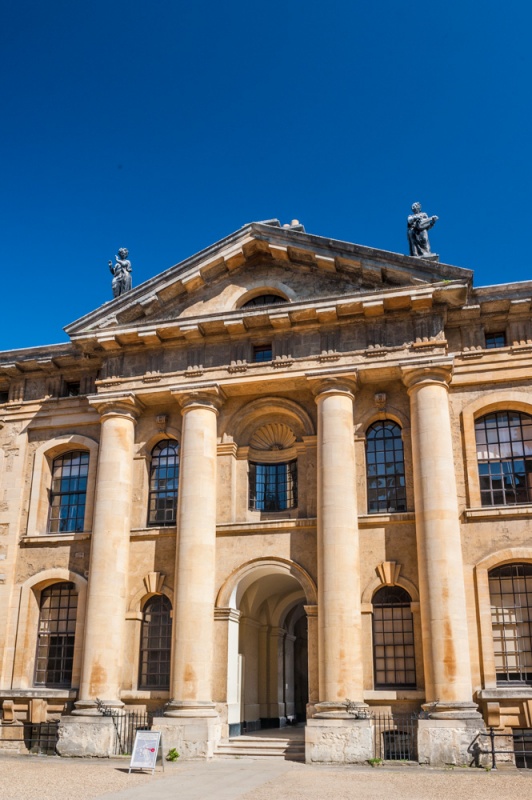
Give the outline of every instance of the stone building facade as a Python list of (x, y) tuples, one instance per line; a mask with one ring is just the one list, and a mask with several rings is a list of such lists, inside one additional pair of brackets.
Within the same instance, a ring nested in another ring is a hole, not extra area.
[(532, 282), (474, 288), (471, 271), (254, 222), (66, 327), (70, 343), (0, 353), (0, 693), (3, 734), (21, 722), (60, 718), (60, 751), (66, 755), (109, 755), (111, 729), (96, 700), (115, 710), (165, 707), (158, 722), (167, 743), (187, 757), (210, 757), (230, 735), (305, 719), (307, 761), (361, 761), (373, 756), (371, 710), (424, 712), (419, 724), (419, 759), (429, 763), (467, 763), (473, 737), (488, 723), (504, 730), (532, 728), (532, 337), (531, 312)]

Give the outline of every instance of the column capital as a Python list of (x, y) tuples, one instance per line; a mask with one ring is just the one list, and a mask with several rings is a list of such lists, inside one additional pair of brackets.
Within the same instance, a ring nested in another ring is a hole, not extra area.
[(224, 393), (219, 385), (213, 385), (188, 389), (178, 390), (170, 392), (176, 399), (184, 413), (194, 408), (206, 408), (218, 413), (226, 398)]
[(318, 614), (318, 606), (316, 605), (304, 605), (303, 607), (305, 611), (308, 618), (313, 617), (317, 618)]
[(309, 383), (316, 402), (320, 402), (325, 397), (335, 395), (347, 395), (354, 399), (357, 388), (357, 373), (346, 376), (325, 376), (317, 378), (310, 378)]
[(89, 405), (93, 407), (100, 415), (101, 420), (114, 416), (120, 416), (132, 419), (135, 422), (144, 408), (144, 405), (133, 392), (109, 395), (93, 395), (88, 398)]
[(430, 384), (437, 385), (441, 385), (448, 389), (452, 377), (453, 369), (453, 363), (449, 361), (412, 365), (401, 365), (401, 376), (409, 394), (414, 390)]

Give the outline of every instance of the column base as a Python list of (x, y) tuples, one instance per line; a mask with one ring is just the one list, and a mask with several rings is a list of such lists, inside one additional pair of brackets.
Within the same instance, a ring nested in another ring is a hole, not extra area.
[(171, 700), (164, 713), (164, 717), (185, 718), (218, 718), (218, 714), (214, 703), (210, 701), (189, 701)]
[(476, 734), (486, 730), (482, 719), (430, 719), (418, 720), (418, 757), (419, 763), (438, 767), (451, 765), (462, 766), (478, 765), (479, 742)]
[(98, 700), (98, 702), (94, 699), (80, 699), (74, 703), (75, 708), (72, 712), (72, 716), (95, 717), (102, 717), (104, 713), (102, 706), (113, 711), (115, 713), (119, 713), (125, 708), (125, 704), (119, 700)]
[(175, 748), (180, 755), (180, 760), (207, 760), (213, 757), (215, 748), (221, 737), (221, 730), (222, 726), (217, 714), (213, 716), (183, 716), (179, 717), (171, 716), (166, 716), (162, 718), (155, 718), (152, 730), (161, 732), (163, 755), (165, 756), (170, 749)]
[(439, 719), (443, 720), (448, 719), (456, 720), (463, 719), (482, 719), (482, 715), (478, 711), (478, 704), (471, 701), (457, 702), (444, 702), (436, 701), (434, 702), (426, 703), (422, 705), (423, 710), (428, 714), (429, 718), (434, 720)]
[(116, 729), (111, 717), (105, 717), (98, 714), (86, 716), (70, 716), (62, 717), (59, 724), (57, 750), (58, 754), (65, 757), (110, 757), (115, 754), (116, 734)]
[(346, 715), (342, 718), (325, 718), (315, 717), (307, 721), (305, 732), (305, 763), (343, 764), (352, 763), (364, 763), (373, 757), (373, 727), (370, 718), (357, 718)]
[(367, 719), (370, 715), (370, 710), (368, 705), (361, 701), (347, 701), (343, 703), (335, 701), (326, 701), (315, 704), (315, 712), (313, 718), (324, 719)]

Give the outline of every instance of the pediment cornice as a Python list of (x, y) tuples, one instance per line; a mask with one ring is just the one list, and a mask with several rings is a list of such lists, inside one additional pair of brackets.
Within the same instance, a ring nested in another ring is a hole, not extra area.
[[(291, 267), (308, 269), (350, 277), (367, 287), (386, 292), (389, 288), (425, 286), (443, 281), (459, 282), (470, 286), (473, 272), (468, 270), (296, 231), (277, 228), (261, 223), (250, 223), (238, 231), (111, 301), (67, 326), (65, 330), (72, 340), (78, 340), (90, 334), (100, 339), (98, 331), (110, 329), (109, 336), (125, 335), (124, 331), (132, 327), (150, 327), (150, 322), (163, 315), (165, 307), (180, 298), (193, 298), (203, 287), (222, 276), (252, 267), (259, 261)], [(186, 327), (191, 324), (191, 318), (178, 323)]]

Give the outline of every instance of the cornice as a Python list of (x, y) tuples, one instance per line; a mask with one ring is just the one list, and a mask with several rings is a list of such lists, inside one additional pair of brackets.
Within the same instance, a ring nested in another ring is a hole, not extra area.
[(382, 288), (371, 291), (335, 296), (250, 309), (235, 309), (203, 315), (156, 321), (139, 320), (132, 323), (72, 332), (72, 340), (87, 353), (98, 349), (110, 352), (119, 352), (131, 347), (159, 346), (165, 343), (200, 343), (212, 337), (229, 337), (233, 339), (239, 335), (252, 335), (258, 331), (281, 332), (302, 327), (349, 323), (358, 320), (374, 321), (390, 313), (428, 313), (435, 307), (454, 307), (464, 305), (467, 295), (467, 285), (460, 281), (429, 285)]

